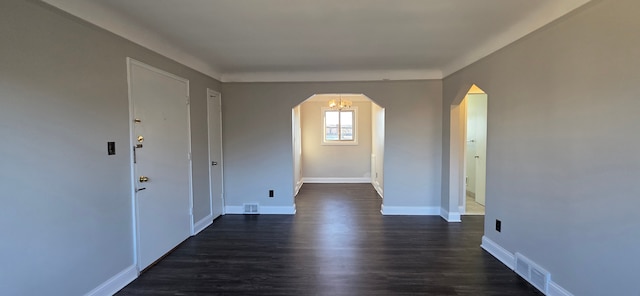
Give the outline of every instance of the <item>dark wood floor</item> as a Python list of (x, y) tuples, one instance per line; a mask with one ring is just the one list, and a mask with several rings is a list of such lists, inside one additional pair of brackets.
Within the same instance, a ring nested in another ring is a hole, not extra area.
[(543, 295), (479, 247), (483, 230), (483, 216), (465, 216), (462, 223), (447, 223), (439, 217), (423, 216), (381, 216), (380, 211), (380, 199), (370, 184), (305, 184), (296, 199), (297, 215), (229, 215), (221, 217), (198, 235), (191, 238), (121, 291), (116, 295), (394, 295)]

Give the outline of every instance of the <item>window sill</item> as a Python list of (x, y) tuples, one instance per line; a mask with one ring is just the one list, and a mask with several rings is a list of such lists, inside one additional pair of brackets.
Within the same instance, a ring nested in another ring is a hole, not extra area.
[(328, 146), (356, 146), (358, 145), (358, 141), (356, 140), (352, 141), (322, 141), (321, 145)]

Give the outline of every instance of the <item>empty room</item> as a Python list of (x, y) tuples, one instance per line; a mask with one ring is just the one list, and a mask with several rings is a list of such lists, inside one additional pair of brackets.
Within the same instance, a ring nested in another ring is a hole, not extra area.
[(640, 263), (640, 223), (636, 213), (640, 206), (640, 159), (637, 155), (640, 100), (637, 88), (640, 67), (639, 0), (406, 0), (300, 0), (233, 1), (229, 0), (0, 0), (0, 138), (0, 295), (528, 295), (581, 296), (618, 295), (640, 296), (637, 267)]

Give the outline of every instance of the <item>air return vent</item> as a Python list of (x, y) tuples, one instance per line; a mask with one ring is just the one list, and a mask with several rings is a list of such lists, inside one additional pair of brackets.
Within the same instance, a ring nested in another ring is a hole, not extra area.
[(531, 260), (519, 253), (515, 253), (516, 261), (515, 271), (526, 280), (546, 295), (548, 288), (548, 284), (550, 280), (550, 276), (549, 272), (540, 267), (531, 261)]
[(243, 206), (243, 210), (244, 208), (243, 214), (259, 214), (259, 205), (256, 203), (244, 203)]

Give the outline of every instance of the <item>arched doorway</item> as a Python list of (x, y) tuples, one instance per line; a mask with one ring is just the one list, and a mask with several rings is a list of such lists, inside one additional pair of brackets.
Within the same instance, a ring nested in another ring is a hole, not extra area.
[[(384, 161), (384, 129), (385, 109), (380, 106), (364, 94), (315, 94), (292, 109), (292, 141), (295, 196), (304, 183), (371, 183), (381, 198), (383, 197), (384, 179), (383, 169)], [(331, 107), (329, 102), (333, 100), (342, 100), (350, 102), (349, 106), (344, 108)]]
[(450, 130), (449, 195), (449, 210), (445, 218), (448, 222), (460, 222), (460, 215), (469, 214), (484, 214), (485, 200), (486, 170), (487, 111), (488, 96), (481, 88), (474, 84), (461, 96), (454, 101), (450, 109)]

